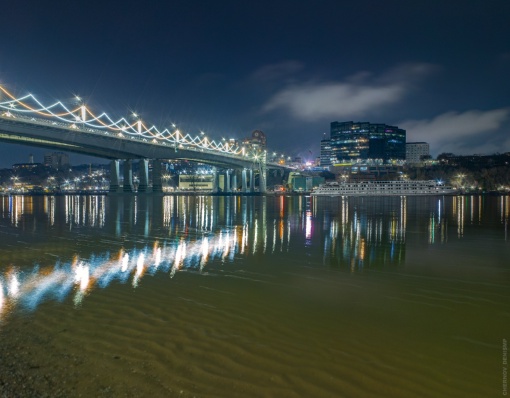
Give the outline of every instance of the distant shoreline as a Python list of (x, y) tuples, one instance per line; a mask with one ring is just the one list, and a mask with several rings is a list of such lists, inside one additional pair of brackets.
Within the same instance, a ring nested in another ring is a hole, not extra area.
[[(253, 196), (257, 197), (264, 196), (272, 196), (276, 197), (285, 196), (310, 196), (311, 192), (268, 192), (264, 193), (254, 192), (241, 193), (243, 192), (227, 193), (195, 192), (192, 191), (188, 192), (165, 192), (161, 193), (145, 192), (118, 192), (96, 191), (68, 191), (64, 192), (34, 192), (12, 193), (0, 193), (1, 197), (22, 196), (100, 196), (120, 197), (127, 196), (209, 196), (213, 197), (238, 196)], [(490, 191), (488, 192), (478, 192), (474, 193), (466, 192), (460, 192), (451, 196), (481, 196), (485, 195), (494, 196), (502, 196), (509, 195), (508, 193), (495, 191)], [(357, 197), (362, 197), (362, 195), (358, 195)]]

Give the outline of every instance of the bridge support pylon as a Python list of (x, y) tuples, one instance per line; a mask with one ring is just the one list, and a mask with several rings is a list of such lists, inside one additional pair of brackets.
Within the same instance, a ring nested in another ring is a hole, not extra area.
[(254, 173), (252, 168), (250, 168), (249, 171), (249, 192), (252, 193), (253, 193), (255, 188), (254, 179)]
[(227, 193), (231, 192), (230, 179), (230, 170), (226, 170), (225, 173), (225, 185), (224, 183), (225, 192)]
[(248, 192), (247, 191), (247, 180), (246, 169), (243, 168), (241, 175), (242, 182), (241, 185), (241, 191), (244, 193)]
[(134, 191), (133, 182), (132, 161), (131, 159), (125, 159), (123, 165), (123, 173), (124, 177), (123, 186), (123, 192), (132, 192)]
[(120, 187), (119, 184), (120, 177), (119, 168), (119, 160), (112, 160), (110, 164), (110, 183), (109, 192), (111, 193), (115, 193), (119, 192)]
[(148, 172), (148, 159), (140, 159), (139, 164), (139, 179), (138, 192), (147, 192), (148, 188), (148, 179), (149, 181)]
[(213, 167), (212, 171), (213, 171), (212, 193), (218, 193), (219, 183), (219, 176), (218, 171), (216, 167)]
[(259, 192), (262, 193), (266, 193), (266, 170), (265, 165), (261, 165), (259, 168)]
[(233, 170), (233, 173), (231, 179), (231, 191), (236, 192), (238, 191), (237, 180), (237, 171), (235, 170)]

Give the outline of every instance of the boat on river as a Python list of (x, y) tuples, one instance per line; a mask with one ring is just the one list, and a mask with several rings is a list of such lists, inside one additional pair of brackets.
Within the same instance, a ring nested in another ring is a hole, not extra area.
[(400, 180), (398, 181), (370, 181), (348, 182), (329, 182), (322, 184), (317, 188), (311, 192), (311, 196), (414, 196), (437, 195), (448, 195), (458, 193), (455, 189), (435, 180), (428, 180), (424, 181), (416, 180)]

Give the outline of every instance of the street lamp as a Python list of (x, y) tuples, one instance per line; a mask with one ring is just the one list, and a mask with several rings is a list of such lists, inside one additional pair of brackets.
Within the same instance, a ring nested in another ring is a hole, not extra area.
[[(136, 124), (137, 128), (136, 130), (139, 135), (143, 134), (142, 133), (142, 123), (141, 116), (136, 112), (132, 112), (131, 116), (136, 120), (135, 124)], [(132, 128), (133, 126), (134, 125), (129, 126)]]
[(463, 180), (465, 176), (465, 174), (460, 173), (456, 176), (458, 180), (458, 186), (461, 188), (463, 188)]

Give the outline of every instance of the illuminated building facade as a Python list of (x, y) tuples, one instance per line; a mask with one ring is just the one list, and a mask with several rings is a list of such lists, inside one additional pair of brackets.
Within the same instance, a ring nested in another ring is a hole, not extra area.
[(404, 161), (406, 157), (406, 131), (395, 126), (391, 126), (384, 124), (374, 124), (366, 122), (331, 122), (330, 139), (331, 151), (333, 162), (340, 164), (348, 164), (360, 162), (391, 163), (394, 161)]
[(267, 141), (266, 136), (263, 132), (259, 130), (254, 130), (256, 131), (253, 131), (250, 137), (244, 139), (243, 141), (243, 145), (244, 145), (252, 150), (254, 150), (258, 152), (261, 152), (266, 149)]
[(209, 191), (213, 189), (214, 179), (214, 175), (211, 174), (207, 175), (202, 174), (198, 175), (198, 174), (187, 175), (181, 174), (179, 177), (179, 189), (184, 190), (188, 190), (199, 191), (204, 190)]
[(409, 164), (419, 164), (423, 162), (423, 157), (427, 157), (430, 155), (429, 148), (429, 144), (425, 142), (413, 142), (406, 144), (406, 162)]

